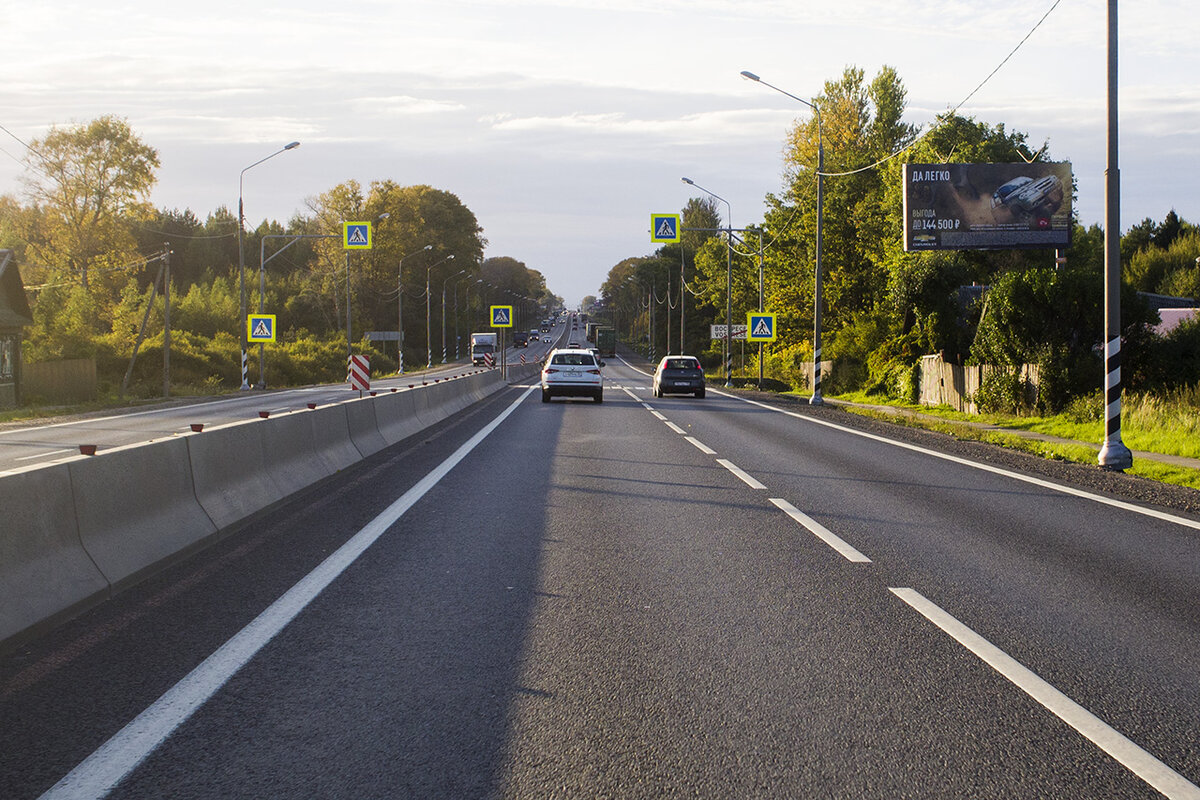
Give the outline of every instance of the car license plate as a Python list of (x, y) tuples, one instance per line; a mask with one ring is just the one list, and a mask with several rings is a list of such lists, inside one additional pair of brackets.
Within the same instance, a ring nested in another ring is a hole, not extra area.
[(688, 381), (677, 381), (673, 384), (676, 386), (689, 386), (692, 384)]

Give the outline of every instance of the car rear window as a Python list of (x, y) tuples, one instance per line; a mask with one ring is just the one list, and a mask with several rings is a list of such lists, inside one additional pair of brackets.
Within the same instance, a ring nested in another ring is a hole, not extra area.
[(593, 356), (589, 354), (568, 354), (557, 354), (553, 356), (551, 363), (555, 365), (578, 366), (595, 366), (596, 362)]
[(697, 362), (693, 359), (668, 359), (664, 367), (667, 369), (697, 369)]

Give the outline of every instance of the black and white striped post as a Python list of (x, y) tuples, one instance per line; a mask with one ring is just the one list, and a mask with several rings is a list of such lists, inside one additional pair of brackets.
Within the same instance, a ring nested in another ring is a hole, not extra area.
[(1118, 146), (1117, 17), (1117, 0), (1108, 0), (1108, 110), (1107, 165), (1105, 175), (1105, 349), (1105, 439), (1098, 458), (1100, 467), (1108, 470), (1123, 471), (1132, 467), (1132, 455), (1121, 439), (1121, 327), (1120, 304), (1120, 235)]

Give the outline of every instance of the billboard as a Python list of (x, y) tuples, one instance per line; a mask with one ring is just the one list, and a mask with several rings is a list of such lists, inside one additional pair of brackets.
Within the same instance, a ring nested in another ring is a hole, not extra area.
[(904, 164), (904, 230), (906, 251), (1067, 247), (1072, 227), (1071, 198), (1072, 179), (1070, 163), (926, 164)]

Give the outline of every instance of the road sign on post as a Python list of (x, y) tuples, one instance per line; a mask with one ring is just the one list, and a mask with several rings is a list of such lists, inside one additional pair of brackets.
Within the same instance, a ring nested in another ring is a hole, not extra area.
[(775, 313), (757, 312), (748, 312), (747, 317), (746, 340), (750, 342), (773, 342), (777, 339), (776, 322), (776, 317)]
[(349, 357), (348, 380), (352, 390), (369, 391), (370, 387), (369, 370), (369, 358), (364, 355), (353, 355)]
[(252, 343), (276, 342), (276, 315), (250, 314), (247, 318), (247, 341)]
[(681, 220), (679, 214), (651, 214), (651, 237), (653, 243), (676, 243), (680, 241), (681, 233)]
[(513, 306), (490, 306), (491, 316), (491, 327), (502, 328), (509, 328), (513, 327)]
[(371, 222), (343, 222), (343, 248), (348, 250), (355, 249), (372, 249)]
[[(732, 326), (730, 338), (737, 341), (745, 341), (747, 332), (746, 325), (735, 324)], [(726, 326), (723, 324), (712, 324), (710, 327), (710, 337), (714, 340), (723, 340), (726, 335)]]

